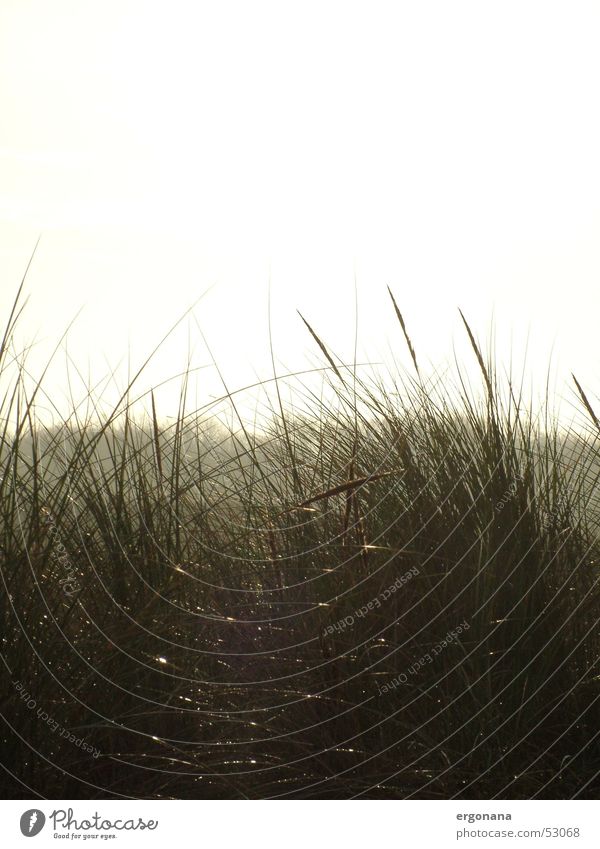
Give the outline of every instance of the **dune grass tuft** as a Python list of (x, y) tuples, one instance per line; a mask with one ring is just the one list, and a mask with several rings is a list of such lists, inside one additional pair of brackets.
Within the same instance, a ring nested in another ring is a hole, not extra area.
[[(37, 415), (36, 399), (44, 393), (43, 379), (31, 390), (25, 361), (13, 348), (21, 306), (21, 289), (0, 344), (0, 523), (2, 650), (2, 783), (5, 797), (94, 798), (592, 798), (598, 794), (600, 706), (598, 491), (600, 426), (583, 388), (575, 381), (590, 428), (565, 433), (549, 413), (535, 419), (511, 384), (502, 386), (463, 315), (464, 326), (483, 375), (483, 395), (434, 385), (423, 377), (400, 310), (389, 291), (418, 380), (397, 374), (391, 387), (355, 373), (351, 387), (319, 335), (304, 321), (325, 360), (326, 393), (294, 388), (302, 413), (284, 405), (281, 392), (258, 428), (242, 421), (236, 408), (229, 429), (202, 410), (188, 412), (186, 377), (176, 418), (163, 420), (153, 391), (146, 417), (133, 410), (130, 386), (114, 409), (103, 413), (91, 396), (52, 427)], [(222, 403), (236, 403), (228, 390)]]

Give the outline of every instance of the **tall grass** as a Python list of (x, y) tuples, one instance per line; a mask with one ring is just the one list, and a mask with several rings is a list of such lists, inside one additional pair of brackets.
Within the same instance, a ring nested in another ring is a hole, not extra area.
[(25, 360), (14, 351), (14, 332), (21, 313), (20, 291), (0, 346), (0, 528), (2, 596), (2, 755), (4, 796), (69, 798), (314, 798), (584, 797), (598, 794), (600, 695), (598, 613), (598, 420), (583, 388), (576, 384), (589, 427), (565, 434), (550, 413), (534, 419), (515, 385), (500, 381), (464, 317), (465, 328), (482, 376), (482, 392), (472, 392), (458, 377), (458, 390), (424, 379), (398, 303), (392, 303), (414, 367), (414, 377), (399, 371), (391, 387), (337, 362), (311, 324), (302, 318), (323, 359), (326, 394), (290, 383), (295, 410), (278, 391), (258, 428), (243, 419), (234, 392), (223, 395), (233, 414), (229, 430), (201, 410), (188, 413), (188, 376), (183, 376), (179, 412), (167, 425), (151, 393), (145, 417), (134, 412), (132, 386), (109, 413), (91, 399), (50, 428), (35, 412), (44, 390), (43, 375), (31, 390)]

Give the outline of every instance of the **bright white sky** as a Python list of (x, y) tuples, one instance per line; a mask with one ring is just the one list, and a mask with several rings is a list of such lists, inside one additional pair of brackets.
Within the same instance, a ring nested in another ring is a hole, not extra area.
[[(385, 355), (388, 338), (404, 363), (407, 357), (387, 300), (386, 284), (393, 287), (422, 360), (439, 363), (452, 358), (452, 343), (463, 336), (455, 307), (461, 306), (484, 341), (494, 317), (501, 360), (508, 361), (511, 345), (517, 357), (530, 331), (530, 368), (543, 379), (553, 344), (559, 365), (559, 391), (570, 397), (560, 379), (573, 368), (592, 392), (600, 392), (597, 362), (600, 261), (600, 49), (600, 5), (596, 2), (473, 2), (229, 1), (0, 0), (0, 264), (3, 307), (11, 298), (39, 231), (44, 233), (27, 288), (32, 295), (24, 339), (40, 332), (40, 356), (82, 305), (86, 307), (71, 335), (70, 350), (82, 363), (118, 362), (131, 346), (136, 361), (204, 290), (217, 283), (195, 312), (231, 387), (270, 371), (266, 293), (271, 279), (274, 344), (279, 360), (289, 368), (300, 368), (316, 350), (294, 311), (299, 308), (338, 354), (352, 361), (355, 274), (359, 299), (361, 350), (373, 360)], [(168, 346), (152, 378), (173, 373), (185, 364), (187, 329)], [(209, 362), (200, 344), (196, 363)]]

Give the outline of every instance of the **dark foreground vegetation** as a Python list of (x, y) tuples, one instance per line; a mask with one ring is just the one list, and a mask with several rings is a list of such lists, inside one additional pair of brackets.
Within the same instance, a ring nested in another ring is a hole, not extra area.
[(466, 326), (483, 377), (481, 397), (464, 389), (457, 395), (420, 378), (413, 350), (414, 378), (398, 376), (396, 387), (380, 386), (336, 362), (319, 339), (329, 400), (305, 392), (302, 414), (290, 411), (271, 383), (273, 407), (259, 429), (236, 417), (236, 396), (227, 397), (234, 424), (228, 432), (202, 412), (189, 415), (184, 377), (180, 415), (164, 422), (151, 395), (146, 417), (134, 414), (129, 393), (111, 413), (100, 413), (91, 402), (51, 428), (35, 417), (44, 384), (31, 391), (11, 341), (18, 310), (11, 318), (1, 347), (0, 538), (2, 657), (1, 779), (3, 796), (61, 798), (545, 798), (597, 797), (600, 784), (599, 558), (597, 489), (599, 431), (592, 404), (576, 386), (589, 427), (565, 434), (548, 415), (533, 420), (515, 386), (500, 384)]

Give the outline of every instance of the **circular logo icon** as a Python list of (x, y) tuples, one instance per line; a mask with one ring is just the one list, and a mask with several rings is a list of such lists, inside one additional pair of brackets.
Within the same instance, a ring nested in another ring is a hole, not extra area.
[(27, 837), (33, 837), (40, 833), (45, 824), (45, 815), (40, 809), (30, 809), (23, 813), (20, 819), (20, 828), (23, 835)]

